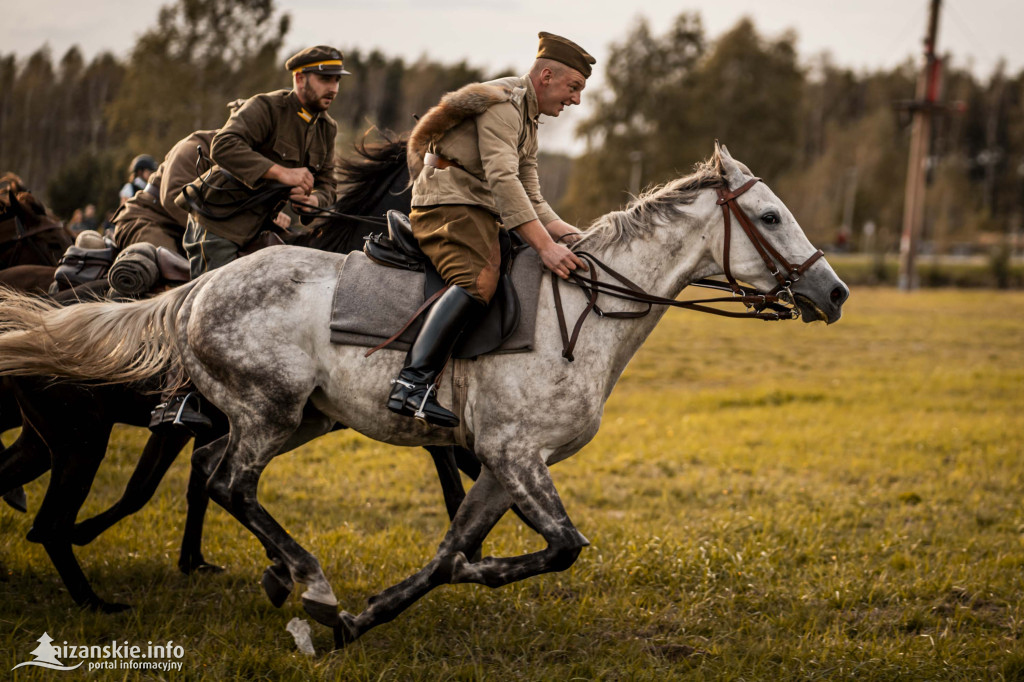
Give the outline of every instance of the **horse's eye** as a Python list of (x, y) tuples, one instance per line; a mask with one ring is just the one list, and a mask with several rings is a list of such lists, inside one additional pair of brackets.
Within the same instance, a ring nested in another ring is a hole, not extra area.
[(780, 224), (780, 219), (777, 213), (773, 212), (767, 212), (761, 216), (761, 221), (766, 225), (770, 226), (774, 226)]

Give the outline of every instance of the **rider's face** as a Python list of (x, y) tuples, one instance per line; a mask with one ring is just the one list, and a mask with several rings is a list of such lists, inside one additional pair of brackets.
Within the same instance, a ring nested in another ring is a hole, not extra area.
[(586, 84), (586, 78), (575, 69), (565, 68), (556, 72), (546, 69), (542, 72), (537, 93), (540, 113), (550, 116), (557, 117), (565, 107), (580, 104), (582, 92)]
[(304, 107), (311, 112), (319, 112), (326, 111), (338, 93), (341, 75), (324, 75), (316, 73), (298, 73), (296, 77), (296, 92)]

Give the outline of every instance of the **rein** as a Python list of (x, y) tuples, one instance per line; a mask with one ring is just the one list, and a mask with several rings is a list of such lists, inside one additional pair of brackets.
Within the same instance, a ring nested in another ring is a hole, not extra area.
[[(799, 266), (791, 264), (769, 244), (734, 200), (755, 185), (761, 179), (753, 178), (733, 192), (726, 188), (718, 189), (718, 205), (722, 206), (724, 223), (724, 269), (728, 282), (706, 279), (696, 280), (689, 285), (731, 292), (731, 296), (685, 301), (680, 301), (650, 294), (590, 253), (582, 251), (575, 254), (589, 266), (586, 277), (570, 270), (569, 281), (581, 289), (587, 299), (587, 304), (576, 321), (570, 334), (566, 323), (559, 289), (560, 277), (551, 272), (553, 298), (563, 344), (562, 356), (570, 362), (574, 360), (573, 352), (584, 322), (591, 312), (610, 319), (634, 319), (644, 317), (650, 313), (655, 304), (693, 310), (726, 317), (774, 321), (799, 318), (800, 312), (790, 288), (814, 262), (824, 255), (820, 248)], [(731, 229), (730, 208), (778, 284), (770, 293), (764, 294), (740, 285), (732, 275), (729, 263)], [(646, 310), (609, 312), (602, 310), (597, 304), (598, 295), (602, 293), (616, 299), (645, 304)], [(727, 311), (712, 307), (708, 304), (741, 302), (749, 309), (745, 312)], [(598, 280), (598, 268), (620, 282), (622, 286)], [(776, 260), (785, 267), (785, 276), (779, 268)]]

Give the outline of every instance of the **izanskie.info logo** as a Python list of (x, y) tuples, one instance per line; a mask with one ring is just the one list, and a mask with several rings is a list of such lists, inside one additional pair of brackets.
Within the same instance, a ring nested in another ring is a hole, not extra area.
[[(66, 640), (61, 644), (53, 644), (54, 640), (46, 632), (38, 639), (39, 645), (30, 653), (35, 659), (17, 664), (12, 670), (28, 666), (33, 666), (56, 670), (73, 670), (85, 665), (88, 670), (149, 670), (164, 671), (181, 670), (184, 648), (169, 641), (162, 644), (154, 644), (148, 641), (146, 646), (132, 645), (127, 641), (119, 642), (115, 640), (106, 645), (85, 645), (69, 644)], [(62, 664), (61, 659), (68, 661), (76, 659), (77, 663), (73, 665)]]

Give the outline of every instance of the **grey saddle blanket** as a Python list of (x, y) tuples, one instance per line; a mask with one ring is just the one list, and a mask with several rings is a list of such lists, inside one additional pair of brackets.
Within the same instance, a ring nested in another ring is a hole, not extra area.
[[(405, 325), (424, 301), (424, 273), (382, 266), (372, 262), (362, 252), (352, 252), (347, 256), (336, 284), (330, 326), (332, 343), (369, 347), (374, 347), (384, 342)], [(511, 276), (520, 302), (520, 322), (515, 331), (493, 353), (527, 352), (533, 349), (537, 307), (542, 271), (539, 258), (533, 249), (524, 249), (514, 260)], [(407, 351), (422, 324), (419, 319), (387, 348)]]

